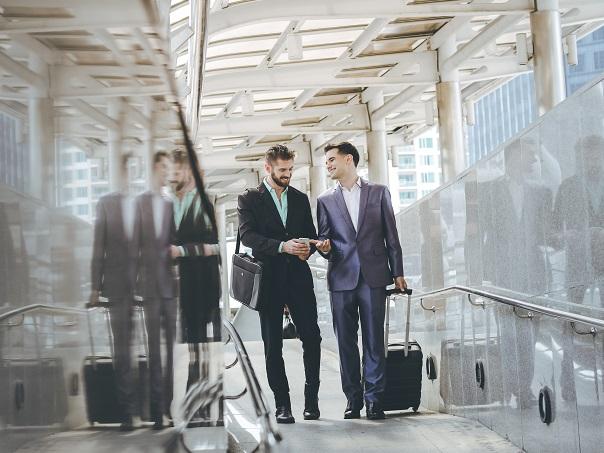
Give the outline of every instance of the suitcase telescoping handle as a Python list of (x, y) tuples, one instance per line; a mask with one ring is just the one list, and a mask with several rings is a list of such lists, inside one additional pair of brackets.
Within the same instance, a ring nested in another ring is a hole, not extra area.
[(109, 342), (111, 357), (114, 358), (114, 344), (113, 333), (111, 325), (111, 317), (109, 305), (109, 301), (102, 301), (97, 304), (93, 305), (89, 303), (86, 303), (86, 314), (89, 334), (89, 338), (91, 347), (91, 358), (92, 364), (96, 369), (96, 355), (94, 345), (94, 338), (90, 316), (90, 310), (97, 308), (102, 308), (104, 312), (106, 323), (109, 335)]
[(408, 297), (405, 335), (404, 352), (405, 357), (408, 357), (409, 345), (410, 319), (412, 289), (408, 288), (404, 290), (397, 288), (387, 289), (386, 292), (387, 299), (386, 304), (386, 319), (384, 335), (385, 354), (387, 358), (388, 350), (389, 322), (389, 316), (390, 298), (398, 294), (406, 294)]

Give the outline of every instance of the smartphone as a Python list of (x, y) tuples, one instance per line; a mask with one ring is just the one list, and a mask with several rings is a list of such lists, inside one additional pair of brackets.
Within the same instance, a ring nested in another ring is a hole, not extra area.
[(298, 238), (297, 241), (303, 243), (308, 246), (310, 246), (310, 242), (309, 238)]

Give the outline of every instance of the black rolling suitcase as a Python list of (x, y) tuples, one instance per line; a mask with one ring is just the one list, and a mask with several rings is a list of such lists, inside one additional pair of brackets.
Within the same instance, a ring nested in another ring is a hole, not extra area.
[(386, 386), (382, 401), (384, 410), (388, 411), (412, 409), (416, 412), (420, 405), (421, 393), (423, 354), (420, 346), (417, 342), (409, 340), (411, 298), (412, 290), (408, 289), (404, 292), (408, 297), (405, 337), (404, 341), (388, 341), (389, 329), (389, 308), (391, 296), (404, 293), (398, 289), (387, 290), (386, 321), (384, 335), (386, 358)]
[[(113, 362), (114, 350), (109, 308), (103, 307), (109, 335), (110, 355), (98, 355), (95, 350), (92, 327), (89, 312), (87, 316), (91, 350), (91, 355), (84, 358), (83, 373), (85, 388), (85, 397), (88, 420), (92, 424), (121, 423), (124, 419), (124, 414), (119, 399)], [(147, 338), (143, 310), (140, 306), (136, 307), (140, 316), (142, 337), (146, 355), (137, 355), (138, 372), (135, 379), (135, 387), (138, 412), (142, 420), (149, 420), (149, 404), (148, 351)]]

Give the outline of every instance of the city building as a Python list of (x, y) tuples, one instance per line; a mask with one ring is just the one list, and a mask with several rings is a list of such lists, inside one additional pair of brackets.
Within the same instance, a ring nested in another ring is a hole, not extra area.
[[(533, 72), (517, 76), (483, 97), (474, 104), (475, 124), (466, 126), (466, 162), (469, 167), (493, 150), (498, 146), (521, 131), (537, 118), (538, 114), (537, 104), (535, 96), (535, 85)], [(577, 43), (578, 64), (574, 66), (565, 65), (567, 96), (572, 94), (604, 71), (604, 26), (594, 31), (581, 39)]]
[(398, 171), (399, 201), (401, 209), (408, 206), (440, 186), (442, 177), (441, 172), (439, 152), (438, 137), (436, 129), (432, 128), (427, 132), (415, 138), (412, 144), (394, 147), (394, 151), (398, 154)]

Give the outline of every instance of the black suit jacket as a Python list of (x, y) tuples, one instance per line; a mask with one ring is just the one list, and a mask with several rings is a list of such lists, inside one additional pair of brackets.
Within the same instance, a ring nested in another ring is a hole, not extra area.
[[(298, 257), (284, 253), (278, 251), (280, 243), (297, 238), (317, 238), (316, 230), (312, 218), (310, 204), (307, 195), (290, 186), (286, 194), (288, 202), (288, 213), (285, 227), (284, 227), (271, 195), (262, 182), (257, 188), (247, 189), (238, 199), (239, 228), (242, 242), (245, 246), (250, 247), (255, 258), (263, 262), (263, 288), (261, 296), (261, 304), (266, 307), (270, 303), (284, 303), (284, 290), (293, 291), (299, 290), (304, 291), (313, 288), (312, 274), (306, 261), (302, 261)], [(311, 247), (311, 252), (315, 251), (315, 247)]]

